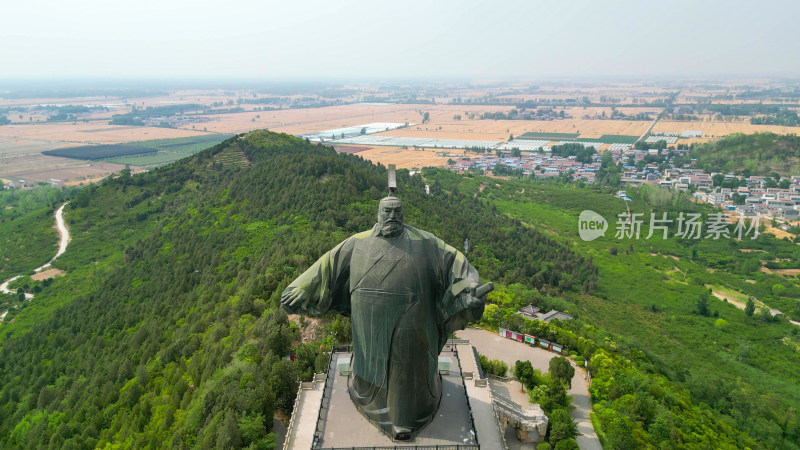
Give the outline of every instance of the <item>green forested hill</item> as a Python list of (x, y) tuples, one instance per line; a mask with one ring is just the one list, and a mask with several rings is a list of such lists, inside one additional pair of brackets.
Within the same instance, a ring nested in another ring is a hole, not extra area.
[(764, 133), (746, 134), (737, 133), (719, 140), (699, 145), (693, 148), (690, 153), (691, 157), (697, 159), (695, 166), (702, 168), (707, 168), (712, 171), (739, 172), (746, 170), (749, 175), (765, 175), (776, 173), (782, 176), (800, 175), (800, 137), (793, 135), (779, 135), (771, 133)]
[[(794, 271), (800, 267), (800, 246), (768, 234), (736, 240), (731, 237), (689, 239), (676, 237), (678, 213), (699, 213), (704, 224), (717, 209), (693, 202), (689, 194), (646, 186), (626, 191), (633, 201), (627, 203), (602, 187), (523, 179), (498, 180), (484, 177), (460, 176), (444, 170), (427, 170), (424, 175), (430, 183), (490, 200), (497, 210), (539, 229), (592, 260), (598, 271), (598, 286), (589, 294), (568, 292), (550, 297), (527, 296), (540, 306), (569, 310), (577, 319), (552, 326), (533, 321), (524, 322), (515, 312), (526, 296), (510, 290), (486, 309), (483, 321), (492, 326), (501, 326), (565, 343), (587, 360), (593, 379), (590, 388), (594, 403), (595, 428), (608, 448), (796, 448), (800, 445), (800, 370), (800, 328), (783, 317), (774, 317), (765, 309), (749, 314), (742, 308), (750, 296), (793, 319), (800, 320), (800, 282)], [(605, 235), (587, 243), (579, 238), (578, 221), (581, 210), (594, 210), (609, 221)], [(616, 236), (617, 216), (628, 209), (643, 219), (640, 237), (633, 238)], [(658, 231), (648, 240), (650, 212), (660, 219), (665, 212), (672, 221), (667, 240)], [(710, 295), (712, 290), (728, 301)]]
[[(280, 291), (321, 254), (346, 237), (373, 225), (378, 201), (384, 195), (386, 174), (382, 167), (289, 136), (260, 131), (232, 139), (175, 164), (132, 177), (128, 172), (86, 189), (73, 198), (67, 217), (74, 240), (57, 265), (68, 272), (27, 306), (8, 315), (0, 330), (0, 448), (144, 448), (270, 447), (270, 427), (276, 410), (290, 411), (299, 379), (307, 379), (327, 362), (319, 344), (296, 345), (297, 330), (277, 307)], [(520, 283), (552, 294), (591, 291), (597, 283), (596, 270), (591, 261), (518, 221), (505, 217), (474, 196), (434, 189), (434, 195), (425, 196), (422, 178), (400, 171), (400, 193), (407, 206), (407, 222), (433, 232), (457, 247), (469, 236), (469, 258), (485, 278), (504, 284)], [(284, 357), (292, 351), (298, 356), (294, 362)]]
[[(177, 163), (135, 176), (126, 173), (73, 195), (67, 214), (73, 241), (56, 265), (67, 272), (0, 324), (0, 448), (143, 448), (270, 447), (272, 415), (290, 410), (299, 381), (324, 368), (335, 322), (324, 327), (320, 342), (298, 345), (298, 330), (277, 307), (282, 288), (332, 245), (374, 223), (378, 200), (385, 195), (386, 169), (289, 136), (262, 131), (231, 139)], [(800, 317), (800, 282), (758, 270), (764, 263), (789, 268), (799, 255), (796, 245), (774, 239), (751, 241), (632, 240), (603, 238), (587, 243), (578, 240), (575, 228), (580, 209), (593, 209), (608, 217), (613, 235), (613, 216), (625, 208), (621, 199), (589, 188), (495, 180), (479, 191), (483, 178), (468, 178), (444, 171), (425, 172), (425, 178), (398, 173), (408, 223), (433, 232), (458, 248), (469, 238), (469, 258), (485, 279), (498, 282), (483, 322), (515, 328), (568, 345), (592, 369), (595, 426), (608, 448), (796, 448), (800, 440), (798, 374), (800, 339), (792, 324), (746, 313), (707, 296), (708, 285), (755, 297), (795, 318)], [(706, 211), (686, 199), (657, 192), (631, 191), (633, 211)], [(547, 324), (522, 321), (515, 309), (529, 301), (570, 311), (577, 320)], [(51, 225), (52, 215), (36, 207), (28, 213), (8, 215), (0, 228), (17, 233), (11, 241), (25, 243), (25, 232), (37, 232), (37, 217)], [(39, 263), (22, 255), (8, 254), (9, 268), (30, 270)], [(431, 184), (431, 195), (424, 195), (424, 183)], [(704, 298), (706, 312), (696, 310)], [(37, 240), (33, 248), (48, 247)]]

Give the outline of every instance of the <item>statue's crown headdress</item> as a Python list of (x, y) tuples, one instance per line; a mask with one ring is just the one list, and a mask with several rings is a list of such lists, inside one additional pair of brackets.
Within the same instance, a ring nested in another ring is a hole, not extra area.
[(388, 184), (389, 196), (394, 197), (397, 188), (396, 177), (396, 168), (395, 164), (388, 164)]

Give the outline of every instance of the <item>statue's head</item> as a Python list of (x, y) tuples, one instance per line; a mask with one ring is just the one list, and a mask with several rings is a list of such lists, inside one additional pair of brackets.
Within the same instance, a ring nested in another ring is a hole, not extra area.
[(390, 196), (384, 198), (380, 201), (377, 218), (381, 236), (388, 237), (396, 236), (402, 232), (403, 228), (404, 215), (403, 210), (402, 203), (399, 198)]

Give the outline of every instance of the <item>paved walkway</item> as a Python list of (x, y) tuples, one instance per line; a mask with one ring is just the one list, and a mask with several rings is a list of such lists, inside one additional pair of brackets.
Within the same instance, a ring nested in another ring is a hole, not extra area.
[(463, 372), (473, 372), (473, 380), (466, 380), (466, 388), (475, 421), (475, 425), (481, 447), (488, 449), (502, 449), (500, 432), (495, 417), (495, 413), (492, 405), (490, 389), (488, 385), (481, 387), (475, 386), (475, 381), (478, 377), (477, 361), (475, 359), (471, 345), (458, 345), (457, 348), (460, 362)]
[[(549, 361), (558, 354), (525, 344), (512, 341), (506, 338), (501, 337), (495, 332), (485, 330), (467, 329), (456, 332), (458, 338), (470, 340), (471, 344), (480, 353), (492, 359), (498, 359), (508, 364), (512, 371), (516, 360), (529, 360), (534, 368), (538, 369), (545, 373), (549, 371)], [(601, 450), (602, 446), (592, 426), (589, 416), (591, 409), (591, 401), (588, 389), (588, 384), (584, 377), (585, 372), (576, 366), (575, 375), (572, 380), (572, 386), (567, 392), (573, 399), (572, 403), (575, 407), (571, 414), (578, 426), (578, 430), (581, 434), (576, 439), (581, 450)]]
[(301, 390), (299, 394), (301, 398), (296, 402), (296, 408), (293, 413), (296, 417), (293, 418), (292, 428), (286, 437), (284, 448), (295, 449), (310, 449), (312, 445), (325, 383), (323, 382), (316, 382), (314, 389), (308, 390)]
[[(3, 282), (0, 286), (0, 292), (6, 294), (13, 295), (17, 294), (17, 291), (13, 291), (8, 289), (8, 285), (19, 278), (23, 275), (18, 275)], [(34, 298), (33, 294), (25, 293), (24, 295), (25, 299), (29, 300)]]

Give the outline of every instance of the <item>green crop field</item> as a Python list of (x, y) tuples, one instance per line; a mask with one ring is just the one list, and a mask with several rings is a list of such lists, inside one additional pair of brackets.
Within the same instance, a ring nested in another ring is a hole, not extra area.
[(85, 146), (53, 150), (42, 153), (54, 156), (59, 156), (77, 159), (100, 160), (108, 162), (138, 166), (145, 166), (160, 165), (176, 161), (205, 149), (233, 136), (232, 134), (211, 134), (184, 138), (162, 139), (120, 144), (93, 146)]
[(154, 153), (158, 150), (136, 144), (111, 144), (109, 145), (83, 146), (44, 151), (43, 154), (50, 156), (54, 156), (86, 160), (98, 160), (110, 157), (116, 155), (122, 156), (133, 155), (138, 155)]
[(43, 152), (47, 155), (86, 160), (100, 160), (114, 163), (141, 166), (159, 165), (173, 162), (196, 153), (233, 136), (232, 134), (212, 134), (184, 138), (162, 139), (130, 143), (90, 146), (84, 146), (52, 150)]
[(638, 136), (622, 135), (603, 135), (599, 138), (580, 138), (574, 139), (578, 142), (586, 142), (607, 143), (612, 144), (616, 143), (625, 144), (634, 144), (638, 140)]
[(578, 133), (561, 133), (539, 132), (527, 132), (522, 135), (517, 137), (517, 139), (549, 139), (563, 141), (571, 141), (591, 143), (605, 143), (612, 144), (616, 143), (625, 144), (633, 144), (638, 140), (638, 136), (624, 135), (603, 135), (599, 138), (580, 138)]
[(121, 164), (127, 164), (135, 166), (149, 166), (167, 164), (181, 159), (194, 154), (233, 136), (230, 134), (213, 134), (193, 137), (155, 140), (140, 142), (137, 145), (149, 147), (156, 150), (147, 154), (131, 155), (124, 155), (105, 158), (104, 161)]

